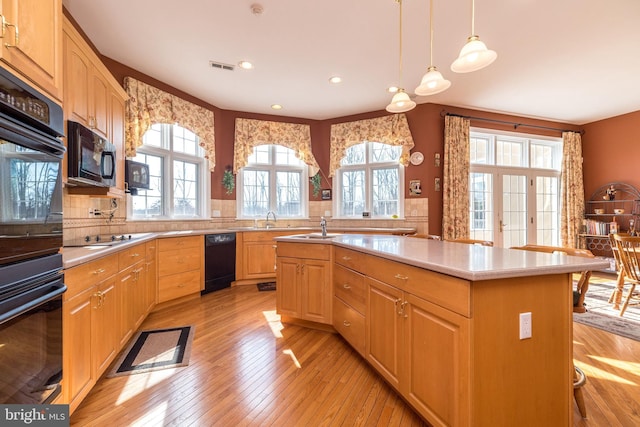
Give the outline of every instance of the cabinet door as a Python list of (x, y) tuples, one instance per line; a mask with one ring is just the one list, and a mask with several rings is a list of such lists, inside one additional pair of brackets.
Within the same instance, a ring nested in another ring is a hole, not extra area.
[(69, 37), (64, 36), (65, 65), (65, 85), (64, 108), (65, 116), (70, 120), (78, 122), (88, 127), (91, 114), (89, 106), (89, 94), (90, 76), (92, 65), (89, 58), (77, 44)]
[(2, 14), (6, 23), (3, 29), (3, 36), (1, 50), (2, 60), (8, 63), (16, 70), (34, 82), (56, 99), (62, 100), (62, 5), (61, 0), (2, 0)]
[(93, 311), (92, 326), (93, 364), (95, 369), (95, 377), (98, 378), (107, 368), (116, 355), (118, 349), (116, 339), (116, 331), (115, 327), (119, 305), (116, 296), (116, 278), (112, 277), (98, 286), (98, 292), (92, 296), (92, 313)]
[(134, 317), (135, 280), (136, 280), (134, 271), (135, 267), (131, 266), (118, 274), (117, 289), (120, 313), (114, 324), (117, 330), (117, 340), (122, 348), (132, 336), (135, 322)]
[(470, 364), (469, 351), (469, 319), (405, 292), (406, 305), (404, 311), (407, 315), (404, 332), (404, 360), (403, 365), (406, 369), (406, 374), (401, 383), (401, 392), (414, 407), (434, 425), (469, 425), (470, 406), (469, 401), (469, 368)]
[(95, 132), (99, 134), (110, 141), (109, 128), (109, 109), (111, 94), (110, 86), (100, 73), (94, 68), (92, 68), (91, 81), (90, 80), (89, 103), (91, 114), (89, 120), (89, 127)]
[(244, 262), (243, 268), (244, 272), (244, 278), (248, 279), (252, 278), (273, 277), (275, 273), (275, 257), (276, 253), (273, 242), (244, 242), (243, 258)]
[(332, 308), (330, 272), (330, 264), (328, 261), (316, 260), (301, 260), (301, 274), (302, 284), (301, 289), (302, 293), (301, 297), (302, 301), (301, 307), (302, 311), (302, 315), (304, 319), (321, 323), (332, 324)]
[(110, 107), (111, 111), (109, 137), (110, 142), (116, 147), (116, 189), (124, 193), (124, 184), (125, 180), (124, 171), (125, 160), (124, 131), (125, 102), (118, 93), (111, 91)]
[(276, 293), (276, 305), (278, 313), (299, 317), (301, 314), (300, 310), (301, 302), (301, 298), (299, 274), (301, 267), (300, 260), (295, 258), (281, 258), (278, 258), (276, 282), (277, 280)]
[(66, 400), (73, 411), (87, 394), (96, 381), (93, 373), (91, 352), (92, 320), (92, 296), (96, 289), (92, 287), (63, 302), (63, 336), (64, 384)]
[(365, 344), (367, 361), (398, 390), (402, 366), (402, 329), (404, 317), (399, 314), (400, 306), (403, 300), (403, 292), (396, 288), (367, 277), (367, 312), (365, 317), (366, 331), (366, 339)]

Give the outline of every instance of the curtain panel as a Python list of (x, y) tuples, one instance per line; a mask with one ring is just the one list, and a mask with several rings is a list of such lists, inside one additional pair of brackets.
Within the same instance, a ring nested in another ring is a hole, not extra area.
[(125, 143), (125, 156), (134, 157), (136, 153), (136, 149), (143, 144), (143, 135), (153, 124), (162, 123), (177, 124), (191, 131), (197, 135), (199, 140), (199, 145), (203, 148), (205, 153), (204, 157), (208, 160), (210, 171), (214, 170), (215, 162), (214, 113), (209, 110), (130, 77), (125, 77), (125, 89), (129, 97), (126, 108)]
[(445, 122), (443, 176), (443, 216), (442, 223), (444, 240), (452, 240), (458, 238), (469, 238), (469, 178), (470, 166), (469, 147), (470, 143), (469, 136), (470, 120), (462, 117), (446, 115)]
[(312, 153), (310, 130), (310, 125), (237, 118), (235, 122), (235, 135), (233, 172), (236, 174), (241, 169), (247, 165), (249, 157), (253, 152), (254, 147), (261, 145), (273, 144), (283, 146), (293, 150), (297, 158), (309, 166), (309, 176), (311, 177), (317, 174), (320, 169)]
[(402, 165), (407, 166), (409, 162), (410, 150), (414, 147), (414, 143), (405, 114), (396, 114), (387, 116), (371, 119), (335, 124), (331, 126), (330, 164), (329, 177), (333, 176), (336, 171), (340, 168), (340, 162), (345, 156), (348, 148), (366, 141), (377, 142), (395, 146), (402, 145), (402, 153), (400, 159)]
[(563, 155), (561, 175), (561, 242), (562, 246), (576, 248), (578, 243), (577, 237), (582, 226), (585, 205), (583, 179), (581, 137), (580, 133), (572, 132), (562, 132), (563, 144)]

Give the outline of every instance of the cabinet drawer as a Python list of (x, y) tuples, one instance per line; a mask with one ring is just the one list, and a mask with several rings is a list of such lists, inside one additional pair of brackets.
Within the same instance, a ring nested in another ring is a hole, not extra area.
[(470, 317), (470, 285), (468, 281), (439, 273), (426, 270), (378, 257), (370, 256), (366, 267), (366, 275), (410, 293), (467, 317)]
[(331, 246), (323, 244), (313, 244), (277, 242), (277, 256), (309, 259), (330, 260)]
[(90, 262), (73, 267), (64, 271), (65, 277), (65, 283), (68, 288), (64, 295), (66, 300), (71, 298), (86, 289), (118, 273), (118, 254), (112, 254), (95, 261)]
[(201, 288), (200, 277), (200, 271), (189, 271), (184, 273), (174, 274), (168, 276), (162, 277), (158, 280), (158, 303), (160, 303), (178, 298), (184, 296), (200, 292)]
[(204, 248), (203, 237), (201, 236), (188, 236), (186, 237), (180, 237), (164, 238), (158, 239), (158, 248), (159, 252), (180, 250), (188, 248)]
[(333, 312), (333, 323), (334, 327), (347, 342), (349, 342), (364, 358), (365, 350), (365, 320), (364, 316), (356, 311), (351, 307), (344, 303), (341, 299), (334, 297)]
[(140, 244), (123, 250), (118, 253), (119, 259), (119, 270), (123, 270), (136, 263), (144, 259), (145, 253), (145, 244)]
[(193, 247), (191, 248), (185, 248), (168, 252), (161, 252), (159, 257), (158, 268), (158, 275), (163, 276), (194, 270), (200, 270), (203, 247)]
[(373, 256), (364, 254), (360, 252), (355, 251), (338, 247), (334, 249), (334, 254), (335, 262), (346, 267), (359, 272), (364, 272), (363, 270), (367, 259), (373, 258), (371, 257)]
[(333, 281), (334, 285), (334, 294), (363, 315), (365, 311), (366, 297), (366, 289), (364, 281), (364, 276), (354, 271), (348, 269), (340, 265), (334, 265), (334, 277)]

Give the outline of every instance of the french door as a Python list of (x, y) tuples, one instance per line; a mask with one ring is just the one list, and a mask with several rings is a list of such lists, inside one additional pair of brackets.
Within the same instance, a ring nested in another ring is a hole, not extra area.
[(509, 247), (527, 244), (559, 245), (559, 177), (552, 171), (524, 170), (516, 168), (475, 167), (470, 175), (470, 237), (474, 239), (491, 240), (496, 247)]

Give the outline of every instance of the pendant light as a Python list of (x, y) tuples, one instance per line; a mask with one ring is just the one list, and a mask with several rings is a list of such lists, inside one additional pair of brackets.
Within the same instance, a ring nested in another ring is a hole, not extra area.
[(467, 42), (463, 47), (458, 58), (451, 64), (451, 70), (457, 73), (463, 73), (472, 72), (483, 68), (491, 64), (497, 57), (497, 52), (487, 49), (486, 45), (480, 41), (479, 37), (475, 34), (474, 20), (475, 10), (475, 0), (472, 0), (472, 17), (471, 36), (467, 38)]
[(436, 94), (442, 92), (450, 87), (451, 82), (443, 78), (442, 74), (439, 72), (433, 64), (433, 36), (434, 32), (433, 19), (433, 0), (430, 0), (430, 13), (429, 17), (430, 29), (430, 65), (427, 70), (427, 72), (422, 78), (420, 85), (415, 90), (416, 95), (423, 96), (427, 96)]
[(416, 107), (416, 103), (410, 99), (408, 95), (401, 86), (402, 86), (402, 0), (396, 0), (399, 5), (399, 80), (400, 86), (392, 98), (391, 103), (386, 107), (386, 111), (393, 113), (400, 113), (408, 111)]

